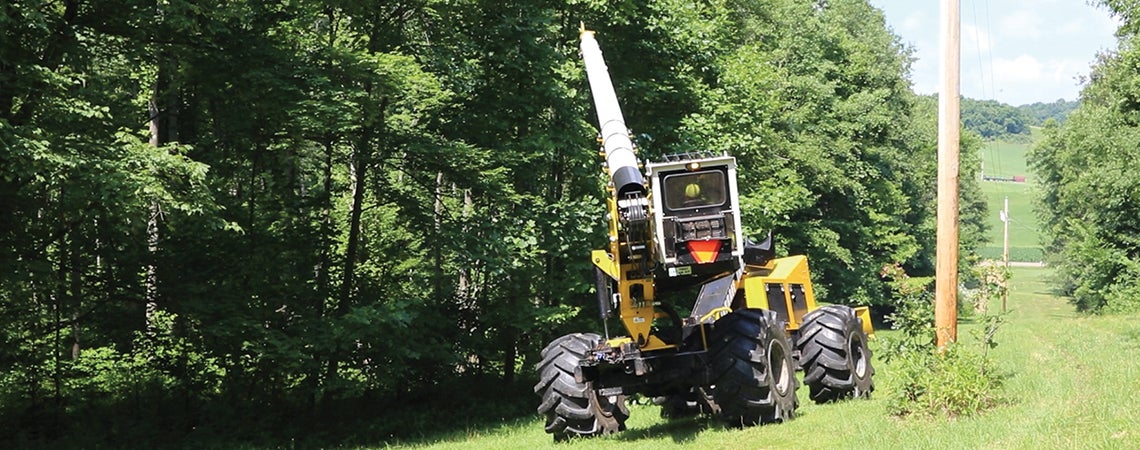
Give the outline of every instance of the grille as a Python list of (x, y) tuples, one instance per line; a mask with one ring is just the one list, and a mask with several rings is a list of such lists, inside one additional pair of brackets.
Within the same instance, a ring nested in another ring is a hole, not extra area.
[(681, 222), (677, 222), (677, 231), (678, 241), (684, 241), (710, 239), (723, 239), (728, 238), (725, 225), (725, 221), (723, 217), (692, 220)]

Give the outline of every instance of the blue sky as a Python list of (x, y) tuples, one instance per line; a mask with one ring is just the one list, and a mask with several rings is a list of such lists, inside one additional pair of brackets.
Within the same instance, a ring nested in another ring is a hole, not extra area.
[[(1115, 49), (1117, 43), (1113, 35), (1119, 24), (1104, 8), (1089, 5), (1086, 0), (959, 0), (961, 23), (961, 94), (972, 99), (996, 100), (1016, 106), (1036, 102), (1051, 102), (1059, 99), (1074, 100), (1079, 97), (1081, 75), (1087, 75), (1098, 52)], [(870, 0), (871, 4), (884, 12), (889, 27), (907, 43), (913, 46), (917, 61), (913, 64), (911, 79), (915, 91), (924, 95), (939, 91), (940, 16), (941, 0)]]

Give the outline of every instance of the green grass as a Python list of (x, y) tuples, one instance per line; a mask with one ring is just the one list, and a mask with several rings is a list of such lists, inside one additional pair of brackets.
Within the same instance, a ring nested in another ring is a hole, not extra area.
[[(1132, 398), (1140, 377), (1140, 316), (1104, 317), (1079, 315), (1065, 300), (1049, 294), (1045, 283), (1049, 268), (1014, 268), (1009, 304), (1010, 316), (996, 338), (999, 344), (991, 353), (1010, 374), (1003, 392), (1010, 402), (981, 416), (953, 420), (899, 419), (887, 414), (885, 399), (897, 388), (891, 366), (875, 360), (877, 390), (871, 400), (817, 406), (806, 399), (807, 389), (801, 387), (797, 418), (791, 422), (738, 430), (726, 429), (710, 419), (694, 419), (669, 422), (659, 419), (657, 407), (633, 405), (627, 431), (610, 437), (574, 441), (566, 445), (553, 446), (538, 417), (504, 423), (495, 427), (467, 430), (414, 443), (390, 443), (396, 447), (465, 448), (593, 448), (654, 449), (666, 447), (719, 448), (1023, 448), (1027, 449), (1126, 448), (1140, 441), (1140, 403)], [(962, 345), (976, 345), (971, 333), (979, 326), (964, 321), (958, 330)], [(441, 421), (448, 415), (441, 410)]]
[(1025, 155), (1031, 143), (1016, 143), (996, 141), (987, 143), (982, 152), (986, 174), (991, 176), (1010, 177), (1017, 175), (1026, 175), (1028, 182), (1024, 183), (989, 181), (982, 181), (981, 187), (989, 206), (989, 214), (987, 218), (990, 228), (988, 246), (979, 249), (979, 254), (984, 258), (1000, 259), (1002, 255), (1003, 227), (999, 214), (1005, 198), (1009, 197), (1010, 215), (1010, 259), (1014, 261), (1043, 261), (1037, 218), (1033, 209), (1033, 202), (1035, 185), (1025, 163)]
[(1027, 167), (1026, 154), (1031, 144), (1027, 142), (1009, 142), (997, 140), (985, 142), (982, 149), (983, 172), (987, 176), (1002, 177), (1025, 176), (1031, 180), (1032, 175)]
[(989, 206), (989, 214), (987, 218), (990, 229), (989, 235), (990, 239), (988, 246), (978, 251), (983, 257), (1000, 259), (1002, 250), (1003, 234), (1003, 226), (999, 214), (1005, 198), (1009, 197), (1010, 217), (1010, 259), (1016, 261), (1041, 261), (1042, 254), (1037, 219), (1033, 209), (1034, 185), (1029, 183), (982, 182), (981, 187)]

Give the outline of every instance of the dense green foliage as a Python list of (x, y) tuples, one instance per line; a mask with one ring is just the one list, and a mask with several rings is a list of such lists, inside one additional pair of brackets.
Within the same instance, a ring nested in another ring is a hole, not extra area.
[(1070, 114), (1078, 108), (1081, 103), (1077, 100), (1070, 101), (1062, 99), (1059, 99), (1051, 103), (1036, 102), (1031, 104), (1022, 105), (1017, 108), (1031, 119), (1031, 125), (1042, 126), (1050, 120), (1060, 123), (1064, 123)]
[[(914, 97), (907, 82), (910, 55), (865, 0), (798, 2), (790, 0), (689, 2), (515, 1), (174, 1), (154, 3), (110, 0), (101, 2), (7, 2), (0, 10), (0, 268), (0, 428), (7, 439), (51, 440), (83, 428), (142, 446), (162, 435), (231, 434), (257, 440), (260, 426), (290, 430), (269, 439), (318, 439), (349, 419), (370, 421), (354, 438), (408, 432), (399, 420), (374, 421), (375, 415), (440, 404), (437, 397), (492, 396), (448, 389), (491, 377), (524, 384), (540, 348), (555, 335), (592, 326), (588, 251), (604, 242), (601, 171), (593, 147), (589, 94), (575, 45), (579, 21), (597, 29), (630, 124), (647, 158), (694, 149), (724, 150), (738, 157), (747, 232), (775, 231), (783, 253), (807, 253), (823, 298), (835, 302), (887, 304), (879, 268), (897, 261), (916, 274), (932, 272), (936, 125), (932, 99)], [(963, 258), (984, 236), (984, 204), (973, 173), (979, 140), (966, 138), (963, 149)]]
[(1059, 99), (1051, 103), (1037, 102), (1016, 107), (993, 100), (977, 100), (963, 97), (961, 107), (962, 121), (965, 128), (987, 139), (1003, 139), (1015, 141), (1022, 141), (1029, 138), (1032, 126), (1043, 126), (1048, 122), (1064, 123), (1067, 118), (1079, 105), (1079, 101), (1070, 101)]
[(1122, 20), (1118, 50), (1101, 55), (1082, 94), (1081, 105), (1062, 126), (1054, 124), (1046, 128), (1044, 141), (1033, 149), (1029, 159), (1041, 182), (1042, 197), (1040, 210), (1048, 260), (1057, 267), (1061, 280), (1061, 290), (1071, 296), (1078, 309), (1098, 311), (1140, 310), (1140, 219), (1140, 205), (1136, 201), (1140, 196), (1140, 75), (1135, 69), (1140, 59), (1136, 24), (1140, 22), (1132, 2), (1105, 1), (1106, 5)]
[(1032, 120), (1022, 109), (992, 100), (975, 100), (963, 97), (961, 107), (962, 123), (965, 128), (978, 134), (985, 138), (989, 139), (1011, 135), (1029, 135)]

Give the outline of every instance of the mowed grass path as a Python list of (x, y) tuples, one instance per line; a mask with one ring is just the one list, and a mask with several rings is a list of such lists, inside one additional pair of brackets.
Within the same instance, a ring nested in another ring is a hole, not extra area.
[[(875, 358), (877, 390), (872, 400), (818, 406), (806, 399), (807, 389), (800, 387), (800, 408), (794, 421), (740, 430), (726, 429), (714, 420), (702, 418), (668, 422), (659, 418), (658, 407), (633, 405), (627, 432), (603, 438), (579, 440), (556, 446), (542, 429), (542, 419), (536, 416), (485, 429), (471, 429), (446, 436), (426, 437), (420, 442), (389, 443), (395, 447), (466, 448), (602, 448), (647, 449), (686, 447), (719, 449), (800, 448), (820, 449), (979, 448), (1069, 449), (1074, 448), (1140, 448), (1140, 332), (1140, 316), (1081, 316), (1063, 299), (1049, 294), (1045, 283), (1049, 268), (1014, 268), (1008, 318), (996, 337), (1000, 345), (990, 353), (1010, 375), (1003, 390), (1010, 402), (981, 416), (955, 419), (898, 419), (888, 414), (886, 398), (897, 389), (891, 366)], [(963, 320), (959, 330), (961, 345), (978, 345), (972, 336), (978, 326)], [(440, 420), (447, 420), (447, 411), (440, 411)]]

